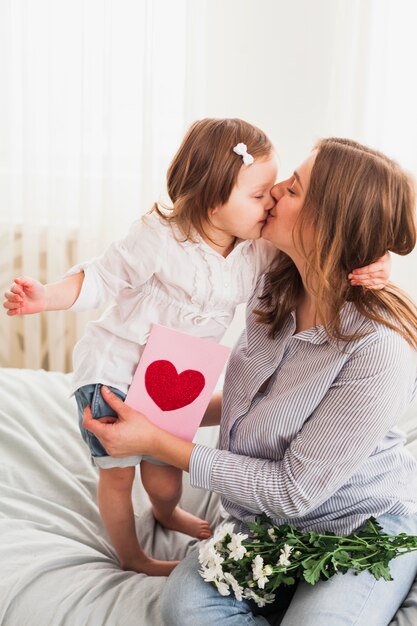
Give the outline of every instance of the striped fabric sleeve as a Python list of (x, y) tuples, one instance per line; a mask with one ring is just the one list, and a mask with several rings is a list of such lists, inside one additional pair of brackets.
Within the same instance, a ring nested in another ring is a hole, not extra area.
[(191, 486), (201, 488), (207, 490), (211, 490), (210, 480), (214, 463), (217, 456), (221, 455), (221, 451), (200, 444), (196, 444), (193, 449), (190, 459), (190, 465), (189, 469)]
[(319, 405), (287, 448), (282, 459), (278, 461), (247, 457), (223, 450), (210, 453), (197, 450), (192, 467), (192, 483), (196, 486), (211, 490), (254, 513), (264, 512), (272, 517), (300, 517), (311, 511), (330, 498), (354, 473), (369, 456), (384, 436), (397, 421), (409, 403), (414, 389), (415, 367), (415, 353), (396, 332), (385, 335), (351, 357), (342, 370)]

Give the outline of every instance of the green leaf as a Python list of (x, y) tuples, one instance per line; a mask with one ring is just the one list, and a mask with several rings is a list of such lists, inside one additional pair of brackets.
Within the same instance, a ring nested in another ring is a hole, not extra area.
[(319, 580), (322, 572), (322, 567), (323, 563), (322, 560), (315, 560), (313, 559), (308, 562), (310, 566), (303, 570), (303, 576), (306, 582), (313, 585)]
[(311, 544), (315, 545), (315, 543), (320, 537), (320, 536), (317, 532), (311, 531), (307, 533), (308, 541)]
[(376, 563), (373, 563), (370, 568), (371, 572), (378, 581), (381, 577), (388, 581), (393, 580), (392, 576), (391, 578), (390, 570), (388, 566), (380, 562)]
[(339, 550), (335, 553), (333, 558), (337, 561), (338, 564), (344, 565), (348, 563), (349, 563), (350, 559), (351, 559), (350, 555), (347, 551), (343, 550)]
[(351, 559), (348, 566), (350, 569), (354, 569), (360, 571), (362, 571), (363, 561), (359, 561), (358, 559)]

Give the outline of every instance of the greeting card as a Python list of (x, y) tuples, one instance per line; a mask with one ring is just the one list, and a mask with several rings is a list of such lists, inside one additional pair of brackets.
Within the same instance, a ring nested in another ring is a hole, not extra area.
[(125, 401), (130, 406), (145, 414), (152, 422), (171, 433), (186, 440), (192, 440), (203, 417), (214, 390), (215, 386), (230, 353), (230, 349), (213, 342), (186, 334), (157, 324), (153, 324), (148, 340), (135, 373)]

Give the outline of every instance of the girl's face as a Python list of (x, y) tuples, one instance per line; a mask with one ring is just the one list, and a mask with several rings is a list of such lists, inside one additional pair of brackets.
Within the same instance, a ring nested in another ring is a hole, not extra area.
[(274, 154), (260, 159), (256, 159), (252, 165), (242, 165), (235, 185), (227, 202), (211, 210), (210, 215), (211, 225), (215, 228), (230, 236), (246, 240), (260, 238), (262, 227), (265, 225), (268, 213), (275, 204), (275, 201), (271, 194), (271, 189), (276, 181), (277, 173), (277, 161)]
[[(291, 177), (275, 185), (271, 190), (271, 194), (276, 203), (270, 212), (266, 223), (262, 230), (262, 237), (293, 258), (299, 256), (299, 248), (293, 239), (294, 228), (301, 210), (303, 206), (310, 181), (311, 172), (316, 155), (314, 151), (294, 172)], [(305, 249), (307, 253), (311, 250), (314, 243), (314, 228), (308, 224), (303, 227), (301, 234)]]

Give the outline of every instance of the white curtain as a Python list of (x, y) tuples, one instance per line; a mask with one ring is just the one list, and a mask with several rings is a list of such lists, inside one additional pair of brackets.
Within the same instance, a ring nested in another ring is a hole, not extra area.
[[(417, 60), (417, 2), (413, 0), (254, 0), (19, 0), (0, 0), (0, 291), (4, 291), (15, 275), (28, 274), (45, 281), (57, 280), (74, 262), (99, 254), (112, 239), (123, 235), (131, 221), (148, 210), (163, 188), (166, 167), (190, 121), (203, 116), (241, 116), (263, 127), (271, 136), (281, 157), (281, 176), (286, 175), (305, 156), (318, 136), (346, 135), (384, 150), (417, 175), (417, 83), (412, 72)], [(72, 348), (87, 321), (98, 314), (53, 313), (16, 319), (0, 314), (0, 365), (70, 370)], [(406, 258), (394, 259), (394, 279), (417, 299), (417, 252)], [(228, 343), (234, 342), (242, 321), (228, 332)]]
[[(192, 59), (201, 67), (203, 56), (189, 54), (189, 49), (205, 39), (198, 26), (205, 15), (189, 0), (58, 0), (0, 0), (0, 288), (3, 293), (15, 275), (27, 274), (47, 283), (59, 279), (73, 263), (100, 253), (110, 240), (123, 235), (130, 222), (148, 210), (160, 194), (167, 165), (201, 96)], [(97, 316), (97, 312), (78, 315), (62, 312), (16, 318), (6, 317), (3, 311), (0, 326), (0, 366), (28, 367), (67, 370), (71, 368), (71, 351), (87, 320)]]
[[(365, 141), (390, 155), (411, 172), (417, 181), (417, 82), (416, 78), (417, 56), (417, 40), (416, 36), (417, 14), (417, 2), (413, 0), (372, 0), (372, 19), (370, 33), (369, 69), (364, 101), (364, 133)], [(417, 303), (417, 248), (407, 257), (393, 257), (393, 280), (409, 293)]]

